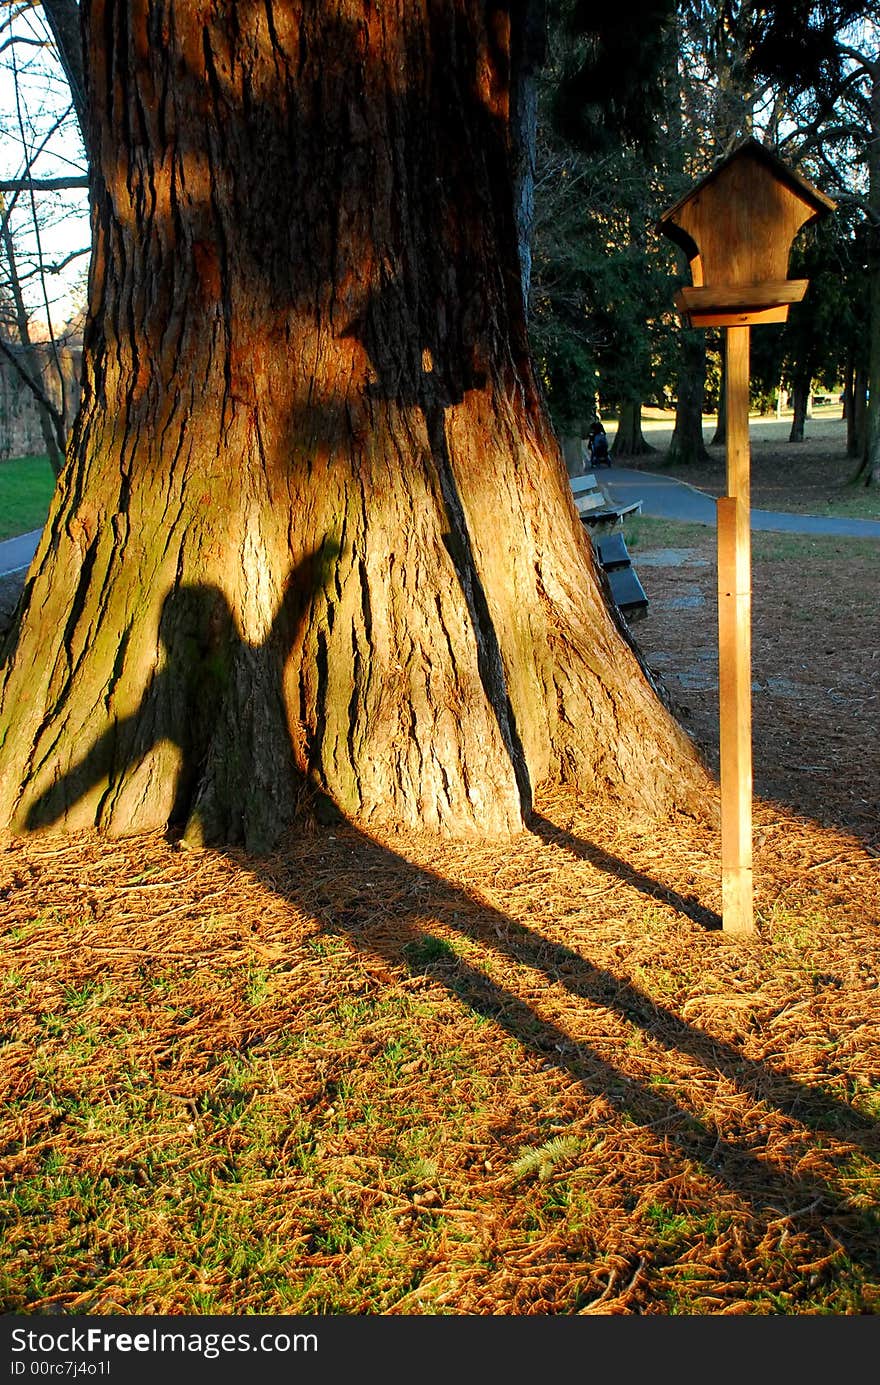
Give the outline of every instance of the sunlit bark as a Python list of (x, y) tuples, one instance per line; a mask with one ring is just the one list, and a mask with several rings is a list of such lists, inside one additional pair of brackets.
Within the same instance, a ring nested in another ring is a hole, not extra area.
[(707, 782), (690, 743), (664, 710), (602, 597), (561, 459), (536, 393), (527, 350), (510, 167), (508, 8), (476, 0), (346, 5), (194, 0), (85, 0), (94, 238), (83, 398), (72, 455), (28, 580), (24, 609), (8, 643), (0, 703), (0, 818), (18, 828), (98, 826), (116, 834), (180, 825), (190, 839), (264, 846), (315, 804), (368, 824), (420, 826), (450, 833), (518, 831), (539, 783), (561, 780), (654, 810), (700, 802)]

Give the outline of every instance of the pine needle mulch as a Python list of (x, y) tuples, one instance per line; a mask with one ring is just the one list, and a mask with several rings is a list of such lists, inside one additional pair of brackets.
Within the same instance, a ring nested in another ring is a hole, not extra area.
[[(380, 844), (345, 826), (295, 840), (264, 861), (233, 853), (186, 854), (161, 838), (108, 842), (93, 836), (0, 841), (3, 954), (0, 1075), (3, 1084), (0, 1302), (3, 1312), (121, 1314), (868, 1314), (880, 1310), (878, 904), (878, 841), (868, 791), (876, 791), (876, 704), (828, 700), (829, 688), (848, 684), (861, 699), (876, 695), (876, 656), (857, 602), (850, 623), (819, 568), (802, 576), (818, 626), (781, 618), (766, 645), (787, 669), (773, 686), (756, 636), (756, 937), (742, 940), (721, 933), (717, 831), (693, 820), (647, 823), (556, 793), (540, 800), (530, 831), (513, 842), (452, 845), (407, 836)], [(711, 760), (712, 685), (691, 676), (711, 638), (711, 576), (698, 541), (683, 562), (640, 569), (653, 609), (636, 633)], [(761, 588), (775, 611), (794, 561), (768, 561)], [(812, 656), (834, 638), (837, 662), (820, 678)], [(876, 560), (849, 578), (867, 581), (876, 603)], [(675, 606), (686, 580), (707, 599)]]

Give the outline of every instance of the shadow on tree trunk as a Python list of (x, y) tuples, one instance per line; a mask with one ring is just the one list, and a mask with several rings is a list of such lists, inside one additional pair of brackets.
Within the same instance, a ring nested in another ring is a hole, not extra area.
[[(392, 928), (341, 868), (331, 910), (321, 898), (321, 879), (286, 866), (284, 852), (247, 859), (247, 866), (266, 888), (319, 918), (356, 951), (416, 974), (427, 970), (461, 1004), (507, 1033), (523, 1050), (558, 1068), (591, 1096), (601, 1095), (640, 1127), (662, 1130), (663, 1160), (671, 1167), (692, 1161), (750, 1205), (755, 1218), (768, 1224), (806, 1208), (817, 1243), (832, 1212), (834, 1242), (859, 1263), (865, 1263), (858, 1223), (862, 1214), (848, 1203), (842, 1167), (840, 1187), (811, 1173), (785, 1174), (768, 1152), (728, 1139), (721, 1129), (707, 1127), (687, 1105), (649, 1085), (634, 1081), (464, 958), (447, 956), (421, 922), (427, 895), (432, 915), (517, 966), (531, 970), (540, 989), (559, 986), (585, 1003), (613, 1009), (653, 1043), (685, 1055), (705, 1069), (708, 1081), (722, 1078), (751, 1100), (772, 1106), (815, 1135), (831, 1129), (853, 1149), (871, 1147), (874, 1125), (847, 1104), (741, 1052), (657, 1004), (631, 980), (595, 966), (586, 958), (486, 903), (474, 919), (473, 899), (432, 871), (417, 866), (342, 819), (320, 849), (329, 866), (353, 857), (401, 880), (400, 894), (419, 900), (410, 913), (395, 913)], [(224, 685), (244, 658), (250, 679), (274, 681), (280, 698), (285, 663), (313, 595), (332, 569), (332, 554), (317, 551), (293, 571), (271, 630), (259, 649), (243, 644), (223, 593), (210, 585), (172, 589), (163, 605), (160, 632), (164, 657), (134, 713), (100, 740), (32, 806), (29, 826), (48, 825), (63, 815), (70, 801), (106, 778), (125, 778), (129, 764), (152, 749), (156, 726), (169, 726), (163, 705), (170, 698), (178, 705), (176, 746), (179, 756), (174, 815), (178, 825), (199, 823), (196, 840), (209, 840), (211, 803), (210, 729)], [(528, 828), (545, 842), (668, 905), (703, 928), (719, 929), (719, 917), (692, 898), (685, 898), (596, 845), (533, 813)], [(277, 773), (298, 776), (303, 796), (312, 792), (289, 746), (278, 748)]]
[[(217, 785), (224, 772), (213, 749), (213, 737), (229, 683), (241, 675), (242, 666), (254, 689), (274, 687), (280, 700), (283, 669), (313, 595), (322, 584), (335, 553), (325, 550), (315, 552), (291, 573), (282, 602), (265, 642), (256, 648), (242, 640), (224, 593), (214, 586), (200, 585), (172, 587), (163, 604), (159, 628), (160, 656), (158, 671), (149, 678), (137, 710), (114, 723), (66, 773), (57, 777), (29, 807), (24, 825), (29, 832), (49, 828), (65, 818), (71, 807), (101, 785), (105, 800), (125, 786), (161, 741), (170, 744), (177, 757), (173, 801), (167, 825), (175, 837), (182, 829), (188, 845), (198, 846), (228, 839), (229, 830)], [(304, 805), (310, 796), (306, 778), (297, 768), (290, 741), (274, 745), (273, 767), (276, 776), (300, 786), (295, 795)], [(124, 635), (118, 654), (120, 665), (126, 655)], [(267, 847), (273, 835), (268, 822), (264, 840)]]
[[(820, 1244), (833, 1234), (833, 1243), (868, 1270), (875, 1267), (865, 1255), (861, 1212), (848, 1201), (842, 1163), (839, 1186), (810, 1172), (784, 1173), (768, 1151), (747, 1147), (706, 1124), (683, 1102), (653, 1086), (633, 1080), (465, 958), (450, 953), (421, 922), (428, 897), (432, 916), (517, 967), (529, 969), (539, 990), (560, 986), (583, 1002), (616, 1012), (654, 1045), (684, 1055), (705, 1070), (707, 1082), (721, 1078), (745, 1098), (783, 1112), (809, 1135), (831, 1131), (846, 1144), (847, 1165), (853, 1149), (872, 1150), (876, 1127), (845, 1102), (745, 1054), (659, 1004), (630, 979), (594, 965), (578, 951), (554, 941), (487, 903), (475, 911), (472, 898), (433, 872), (413, 864), (348, 823), (340, 822), (333, 836), (322, 839), (321, 859), (328, 869), (304, 874), (291, 865), (283, 850), (265, 858), (247, 858), (247, 866), (266, 889), (322, 920), (326, 931), (343, 938), (356, 953), (414, 975), (427, 974), (470, 1012), (494, 1024), (528, 1053), (558, 1069), (591, 1096), (601, 1096), (638, 1126), (663, 1132), (661, 1162), (671, 1171), (692, 1162), (749, 1204), (754, 1218), (768, 1225), (789, 1214), (808, 1215), (806, 1226)], [(704, 928), (718, 929), (718, 915), (536, 813), (529, 827), (543, 841), (640, 890), (649, 899), (662, 901)], [(163, 640), (170, 653), (186, 640), (196, 617), (215, 631), (215, 640), (202, 650), (204, 669), (231, 641), (230, 614), (218, 591), (206, 587), (170, 593), (163, 616)], [(177, 686), (174, 664), (166, 664), (128, 726), (120, 727), (119, 743), (96, 745), (56, 790), (64, 799), (87, 788), (108, 755), (118, 755), (123, 744), (131, 755), (147, 744), (150, 700)], [(314, 571), (295, 573), (271, 637), (255, 656), (276, 676), (279, 652), (295, 632), (299, 610)], [(394, 895), (416, 899), (411, 913), (396, 911), (392, 926), (360, 885), (346, 867), (354, 855), (367, 871), (400, 881)], [(199, 755), (197, 734), (182, 743), (181, 802), (195, 769), (188, 759)], [(321, 880), (336, 879), (332, 903), (323, 898)], [(39, 805), (43, 822), (52, 818), (51, 794)], [(188, 656), (184, 676), (191, 677), (192, 659)]]

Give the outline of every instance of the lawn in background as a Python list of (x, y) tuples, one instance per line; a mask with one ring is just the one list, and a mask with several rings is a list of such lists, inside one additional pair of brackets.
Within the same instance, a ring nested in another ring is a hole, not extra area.
[(0, 461), (0, 541), (5, 539), (40, 528), (45, 521), (55, 484), (55, 479), (47, 457), (43, 456), (16, 458)]

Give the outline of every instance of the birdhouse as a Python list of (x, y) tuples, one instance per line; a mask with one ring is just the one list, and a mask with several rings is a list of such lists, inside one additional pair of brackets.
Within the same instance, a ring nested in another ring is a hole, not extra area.
[(684, 250), (690, 262), (692, 285), (681, 289), (675, 299), (676, 307), (692, 327), (740, 326), (785, 322), (790, 304), (802, 300), (809, 281), (787, 279), (790, 250), (798, 230), (836, 208), (834, 203), (753, 138), (748, 138), (661, 217), (656, 227)]

